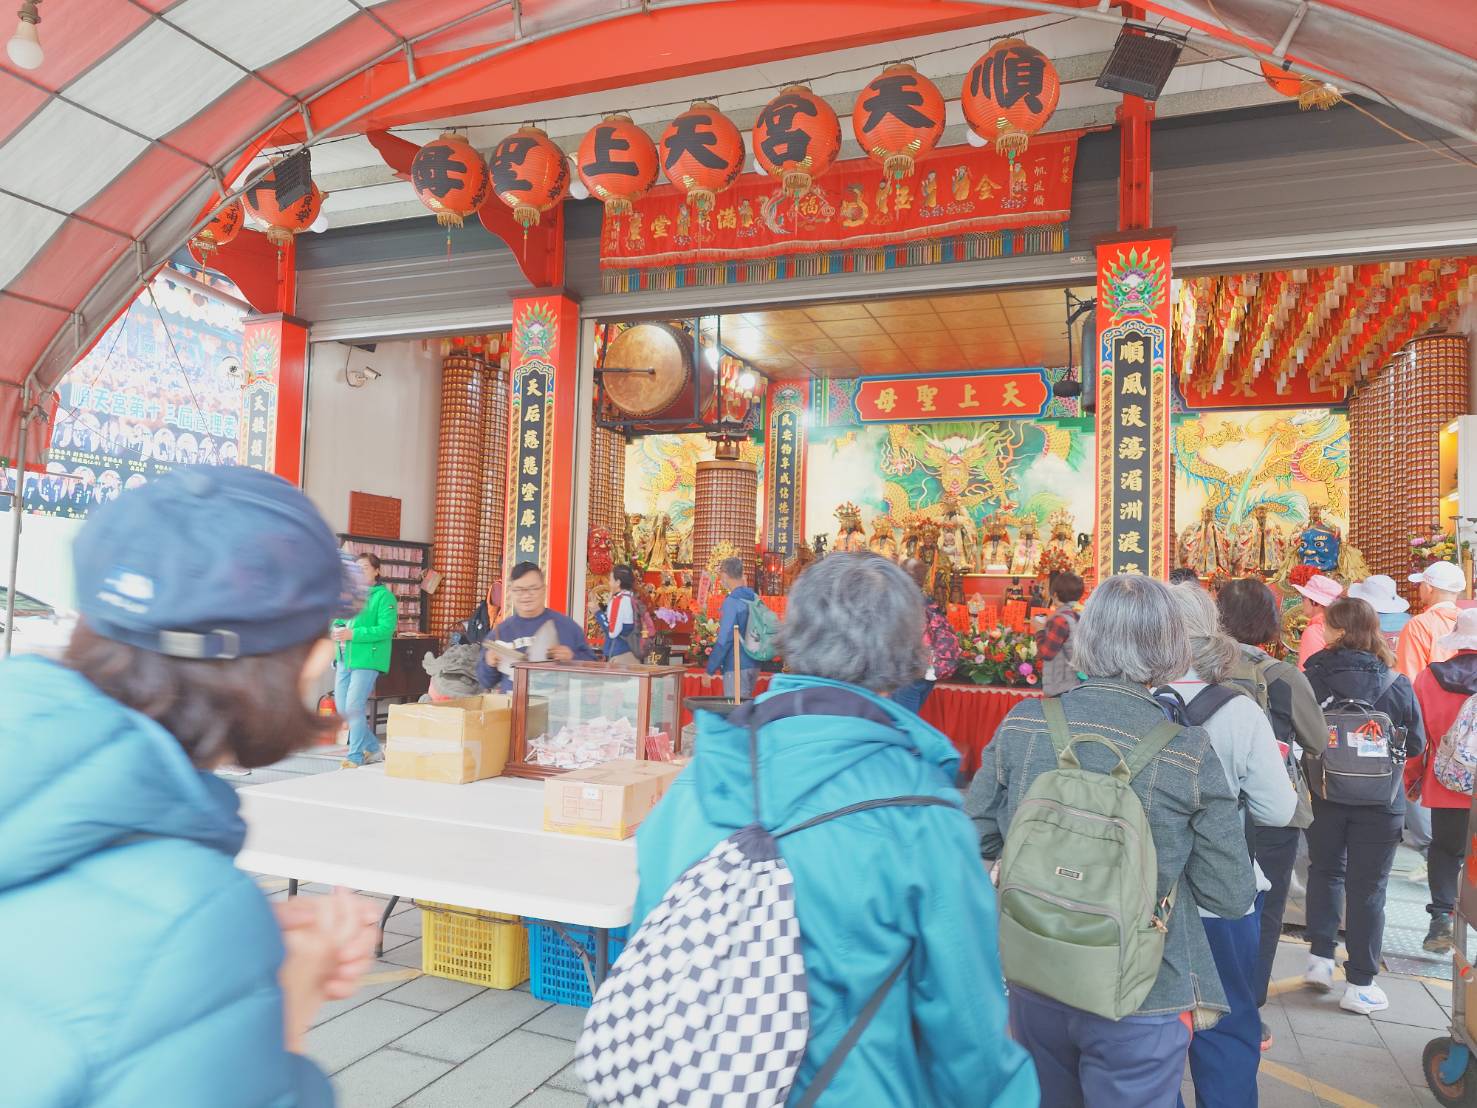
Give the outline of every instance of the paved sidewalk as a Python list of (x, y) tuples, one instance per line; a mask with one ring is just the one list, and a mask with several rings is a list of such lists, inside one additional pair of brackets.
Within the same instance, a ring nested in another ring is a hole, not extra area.
[[(584, 1108), (585, 1100), (572, 1068), (573, 1047), (585, 1010), (538, 1002), (523, 987), (508, 991), (489, 990), (420, 974), (420, 913), (411, 905), (401, 904), (390, 920), (384, 955), (355, 997), (326, 1006), (309, 1037), (310, 1053), (333, 1075), (341, 1108), (511, 1108)], [(1341, 989), (1324, 996), (1302, 988), (1300, 977), (1308, 953), (1304, 944), (1287, 939), (1280, 950), (1266, 1017), (1276, 1041), (1264, 1058), (1259, 1084), (1261, 1108), (1410, 1108), (1436, 1105), (1421, 1075), (1421, 1053), (1428, 1040), (1443, 1034), (1449, 1023), (1450, 985), (1433, 979), (1394, 975), (1379, 978), (1391, 999), (1391, 1010), (1366, 1018), (1341, 1011), (1338, 1006)], [(274, 899), (285, 897), (285, 880), (261, 878), (263, 889)], [(1193, 1092), (1186, 1083), (1186, 1103), (1193, 1105)], [(304, 893), (327, 891), (308, 884)]]

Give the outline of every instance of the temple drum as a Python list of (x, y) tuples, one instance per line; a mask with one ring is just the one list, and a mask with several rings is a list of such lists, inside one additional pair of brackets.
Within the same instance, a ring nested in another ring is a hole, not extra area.
[[(686, 394), (689, 398), (686, 408), (690, 409), (693, 378), (692, 337), (680, 329), (665, 323), (647, 322), (632, 326), (612, 339), (606, 350), (602, 378), (605, 394), (614, 406), (630, 417), (638, 419), (658, 416), (668, 411)], [(649, 370), (653, 372), (612, 372), (620, 370)]]
[(756, 562), (757, 467), (752, 463), (735, 459), (718, 459), (698, 462), (696, 469), (693, 523), (693, 565), (698, 572), (704, 570), (715, 547), (724, 542), (730, 543), (744, 563), (746, 578), (752, 583)]

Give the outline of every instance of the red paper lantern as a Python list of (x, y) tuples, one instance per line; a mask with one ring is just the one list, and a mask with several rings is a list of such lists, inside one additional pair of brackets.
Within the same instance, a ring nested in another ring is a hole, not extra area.
[(853, 111), (852, 121), (856, 138), (869, 157), (880, 163), (889, 176), (900, 178), (911, 176), (917, 163), (932, 151), (942, 134), (945, 126), (945, 106), (943, 97), (935, 85), (908, 64), (897, 64), (888, 67), (859, 93)]
[(485, 162), (464, 136), (448, 132), (421, 147), (411, 163), (410, 178), (419, 199), (436, 217), (440, 226), (461, 228), (465, 218), (475, 213), (487, 198), (490, 185), (490, 176)]
[(786, 191), (799, 197), (809, 191), (814, 180), (828, 171), (836, 159), (841, 139), (839, 119), (828, 103), (803, 86), (790, 86), (769, 102), (760, 113), (753, 129), (753, 147), (756, 160), (767, 173), (780, 179)]
[(1268, 61), (1262, 61), (1259, 68), (1271, 89), (1288, 98), (1297, 99), (1301, 110), (1328, 110), (1342, 100), (1341, 94), (1332, 84), (1317, 81), (1304, 75), (1292, 72)]
[(961, 96), (962, 107), (968, 125), (980, 137), (993, 142), (996, 152), (1014, 157), (1026, 148), (1030, 136), (1038, 132), (1055, 111), (1060, 97), (1060, 79), (1052, 63), (1042, 52), (1019, 39), (1009, 39), (996, 44), (973, 65), (965, 81)]
[(733, 123), (710, 103), (696, 102), (669, 125), (662, 137), (660, 147), (661, 165), (668, 180), (684, 192), (689, 203), (701, 212), (709, 211), (716, 203), (716, 195), (730, 187), (742, 173), (745, 153), (742, 137)]
[(625, 114), (610, 115), (587, 132), (579, 148), (577, 162), (579, 175), (591, 194), (604, 202), (606, 214), (620, 215), (631, 210), (633, 203), (645, 195), (656, 182), (658, 175), (657, 149), (651, 138)]
[(229, 244), (237, 237), (244, 221), (244, 215), (241, 203), (236, 199), (218, 210), (208, 223), (191, 238), (191, 244), (203, 261), (214, 250)]
[(308, 230), (320, 214), (323, 201), (326, 196), (315, 183), (310, 182), (310, 192), (283, 208), (278, 206), (274, 192), (275, 166), (270, 172), (255, 182), (243, 195), (246, 210), (258, 221), (266, 225), (266, 236), (271, 243), (281, 249), (291, 242), (294, 236)]
[(542, 213), (551, 210), (565, 198), (569, 182), (568, 163), (562, 151), (540, 128), (525, 125), (498, 144), (489, 159), (492, 187), (500, 199), (512, 209), (515, 220), (526, 229), (538, 223)]

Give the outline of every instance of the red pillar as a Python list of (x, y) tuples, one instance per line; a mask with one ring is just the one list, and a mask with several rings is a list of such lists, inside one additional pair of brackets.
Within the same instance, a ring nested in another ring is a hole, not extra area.
[(579, 362), (578, 342), (580, 314), (579, 303), (561, 290), (527, 293), (513, 301), (507, 519), (505, 543), (507, 567), (524, 560), (538, 563), (545, 573), (551, 607), (564, 608), (571, 593), (574, 489), (577, 476), (574, 470)]
[(1120, 196), (1119, 231), (1142, 230), (1150, 227), (1152, 220), (1152, 182), (1150, 148), (1151, 123), (1155, 113), (1155, 105), (1139, 97), (1126, 95), (1116, 114), (1120, 127)]
[(306, 381), (307, 323), (294, 317), (296, 286), (295, 247), (291, 244), (277, 253), (276, 311), (246, 316), (243, 338), (243, 416), (238, 444), (241, 464), (272, 472), (295, 484), (301, 485)]

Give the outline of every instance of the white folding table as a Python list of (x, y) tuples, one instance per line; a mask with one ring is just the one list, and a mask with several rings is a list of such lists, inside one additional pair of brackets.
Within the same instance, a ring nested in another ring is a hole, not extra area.
[(459, 786), (387, 777), (379, 764), (241, 789), (239, 794), (249, 834), (236, 862), (242, 869), (287, 878), (293, 894), (299, 881), (337, 885), (391, 895), (385, 921), (399, 898), (408, 897), (592, 928), (595, 933), (594, 975), (597, 986), (608, 969), (608, 931), (630, 923), (637, 886), (635, 840), (611, 841), (543, 831), (543, 785), (500, 777)]

